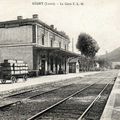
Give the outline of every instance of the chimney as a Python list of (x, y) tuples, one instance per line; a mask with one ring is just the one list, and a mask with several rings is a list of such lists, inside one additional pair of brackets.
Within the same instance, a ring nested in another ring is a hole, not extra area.
[(50, 25), (51, 28), (54, 29), (54, 25)]
[(38, 14), (33, 14), (33, 19), (38, 19)]
[(23, 16), (17, 16), (17, 20), (22, 20), (23, 18)]

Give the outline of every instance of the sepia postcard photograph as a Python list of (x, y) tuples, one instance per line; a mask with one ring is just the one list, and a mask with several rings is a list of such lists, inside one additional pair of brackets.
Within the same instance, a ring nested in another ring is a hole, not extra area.
[(120, 120), (120, 13), (120, 0), (0, 0), (0, 120)]

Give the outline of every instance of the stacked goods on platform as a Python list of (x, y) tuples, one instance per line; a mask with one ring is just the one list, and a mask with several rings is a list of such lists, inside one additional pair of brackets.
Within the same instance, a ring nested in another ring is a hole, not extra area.
[(1, 63), (2, 69), (3, 74), (5, 75), (12, 74), (10, 75), (24, 74), (28, 74), (28, 66), (25, 62), (24, 64), (24, 61), (18, 60), (4, 60), (4, 63)]

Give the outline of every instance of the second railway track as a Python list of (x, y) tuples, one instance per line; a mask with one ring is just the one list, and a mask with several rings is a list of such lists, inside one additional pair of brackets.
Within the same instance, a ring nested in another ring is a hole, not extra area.
[(36, 97), (36, 96), (40, 96), (40, 95), (48, 93), (52, 91), (56, 91), (55, 90), (69, 86), (70, 86), (76, 82), (81, 81), (81, 78), (79, 77), (77, 77), (73, 82), (72, 79), (67, 79), (67, 80), (63, 82), (64, 81), (54, 82), (50, 84), (46, 84), (41, 86), (42, 85), (39, 85), (30, 89), (26, 90), (24, 90), (20, 92), (19, 91), (15, 93), (9, 95), (5, 95), (5, 96), (0, 98), (0, 103), (1, 101), (0, 108), (0, 109), (6, 107), (10, 106), (10, 105), (19, 103), (25, 100)]

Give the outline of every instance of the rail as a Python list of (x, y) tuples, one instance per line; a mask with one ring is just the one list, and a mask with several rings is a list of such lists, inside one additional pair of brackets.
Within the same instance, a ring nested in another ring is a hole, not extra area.
[(77, 94), (90, 87), (97, 83), (99, 81), (95, 82), (85, 87), (80, 90), (79, 90), (65, 98), (61, 100), (47, 108), (41, 111), (29, 118), (26, 120), (33, 120), (40, 116), (41, 115), (46, 112), (58, 105), (64, 102)]
[(83, 113), (77, 120), (82, 120), (83, 118), (94, 104), (96, 101), (97, 100), (101, 98), (101, 95), (107, 87), (112, 81), (112, 79), (101, 91), (97, 96), (87, 108)]
[[(68, 84), (70, 85), (66, 85), (59, 87), (56, 88), (48, 91), (42, 92), (36, 95), (34, 95), (24, 98), (23, 99), (14, 101), (4, 105), (0, 106), (0, 109), (2, 109), (6, 107), (8, 107), (14, 104), (21, 103), (23, 102), (21, 101), (25, 101), (25, 100), (33, 98), (44, 94), (47, 93), (60, 89), (64, 87), (67, 87), (72, 85), (74, 84)], [(27, 90), (29, 91), (26, 91), (14, 94), (4, 97), (3, 98), (4, 101), (4, 98), (8, 98), (13, 96), (20, 95), (31, 91), (33, 90)], [(34, 90), (36, 91), (38, 90)], [(1, 97), (1, 99), (2, 99), (2, 98)], [(33, 92), (34, 92), (34, 91), (33, 91)]]

